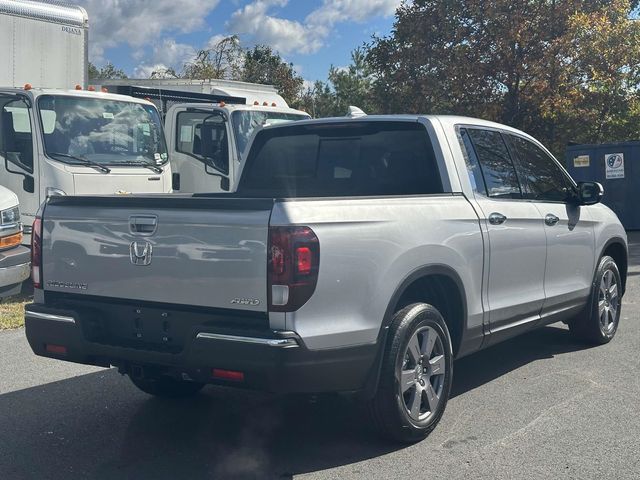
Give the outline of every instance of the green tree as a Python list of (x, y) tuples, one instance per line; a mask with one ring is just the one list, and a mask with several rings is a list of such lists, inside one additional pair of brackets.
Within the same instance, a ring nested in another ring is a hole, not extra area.
[(328, 83), (321, 81), (316, 81), (314, 84), (306, 88), (301, 94), (298, 102), (297, 107), (307, 112), (314, 118), (320, 118), (344, 115), (345, 111), (340, 111), (340, 107), (337, 100), (335, 92)]
[(182, 77), (184, 78), (206, 80), (207, 79), (236, 79), (239, 75), (243, 58), (243, 51), (237, 35), (232, 35), (221, 40), (211, 47), (211, 48), (200, 50), (192, 61), (186, 63), (183, 68)]
[(127, 79), (128, 77), (125, 72), (121, 69), (116, 68), (110, 61), (105, 66), (101, 67), (96, 67), (93, 63), (89, 62), (88, 65), (88, 70), (89, 80), (102, 79)]
[(180, 77), (173, 67), (162, 67), (156, 69), (152, 71), (149, 78), (154, 79), (163, 79), (180, 78)]
[(278, 90), (281, 96), (291, 105), (296, 106), (300, 104), (300, 98), (303, 88), (303, 80), (301, 76), (297, 74), (292, 64), (285, 62), (278, 53), (273, 51), (271, 47), (263, 45), (258, 45), (251, 49), (246, 51), (244, 55), (244, 61), (240, 75), (240, 80), (253, 83), (274, 85)]
[(329, 73), (329, 81), (335, 93), (335, 108), (340, 111), (343, 115), (346, 113), (348, 106), (353, 105), (362, 109), (367, 113), (376, 113), (377, 107), (373, 93), (373, 78), (370, 67), (366, 59), (366, 50), (362, 47), (354, 50), (351, 54), (351, 64), (344, 68), (338, 68), (331, 66)]
[[(528, 131), (552, 146), (557, 153), (562, 149), (567, 130), (576, 132), (578, 141), (588, 141), (587, 133), (566, 123), (579, 122), (566, 112), (580, 104), (591, 112), (600, 112), (590, 91), (595, 87), (591, 80), (605, 74), (613, 84), (626, 86), (616, 90), (617, 100), (630, 99), (632, 79), (640, 64), (634, 47), (636, 24), (627, 19), (634, 6), (628, 0), (496, 0), (489, 2), (478, 0), (416, 0), (399, 6), (391, 35), (373, 40), (368, 46), (367, 60), (374, 78), (374, 94), (383, 112), (417, 112), (466, 114), (500, 121)], [(613, 51), (609, 60), (627, 49), (626, 58), (616, 70), (610, 62), (601, 63), (599, 49), (606, 46)], [(614, 116), (625, 115), (620, 109), (625, 101), (610, 103), (614, 97), (607, 97)], [(597, 23), (601, 24), (597, 34), (592, 34)], [(605, 26), (613, 21), (619, 24)]]

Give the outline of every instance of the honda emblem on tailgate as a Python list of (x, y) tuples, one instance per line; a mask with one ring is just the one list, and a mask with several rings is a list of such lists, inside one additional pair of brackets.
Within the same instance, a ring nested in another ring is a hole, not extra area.
[(152, 253), (153, 249), (151, 244), (146, 241), (135, 241), (130, 244), (130, 259), (132, 264), (139, 266), (147, 266), (151, 264), (152, 258)]

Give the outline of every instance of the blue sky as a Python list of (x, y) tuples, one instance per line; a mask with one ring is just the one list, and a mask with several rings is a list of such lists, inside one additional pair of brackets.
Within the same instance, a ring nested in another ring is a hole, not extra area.
[(88, 10), (90, 21), (90, 60), (99, 66), (109, 61), (124, 69), (130, 76), (145, 77), (156, 68), (169, 67), (180, 68), (195, 52), (230, 34), (239, 34), (243, 46), (250, 47), (258, 43), (270, 45), (288, 61), (292, 62), (305, 80), (325, 80), (330, 65), (343, 66), (349, 63), (351, 51), (375, 35), (387, 35), (393, 25), (393, 13), (402, 0), (126, 0), (76, 0)]

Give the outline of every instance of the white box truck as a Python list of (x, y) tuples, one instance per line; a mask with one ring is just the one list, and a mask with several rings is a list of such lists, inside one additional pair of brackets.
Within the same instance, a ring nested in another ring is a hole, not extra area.
[(111, 90), (128, 95), (152, 100), (165, 116), (165, 129), (173, 177), (172, 184), (173, 192), (190, 193), (218, 193), (235, 191), (243, 165), (243, 156), (252, 136), (264, 125), (292, 121), (310, 119), (306, 112), (290, 108), (274, 86), (224, 80), (154, 79), (137, 79), (133, 80), (96, 80)]
[(149, 101), (84, 88), (87, 83), (88, 20), (86, 11), (81, 7), (55, 2), (0, 0), (0, 184), (18, 194), (25, 230), (25, 243), (29, 242), (31, 225), (39, 206), (48, 195), (111, 194), (122, 192), (141, 193), (167, 193), (171, 191), (171, 174), (161, 118), (155, 106)]

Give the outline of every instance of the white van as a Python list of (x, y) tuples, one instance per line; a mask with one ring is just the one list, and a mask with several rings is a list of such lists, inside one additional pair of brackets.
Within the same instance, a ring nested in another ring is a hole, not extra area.
[(20, 221), (20, 212), (18, 204), (18, 197), (8, 189), (0, 186), (0, 299), (20, 293), (21, 285), (30, 275), (30, 250), (26, 247), (21, 245), (23, 237), (22, 225)]

